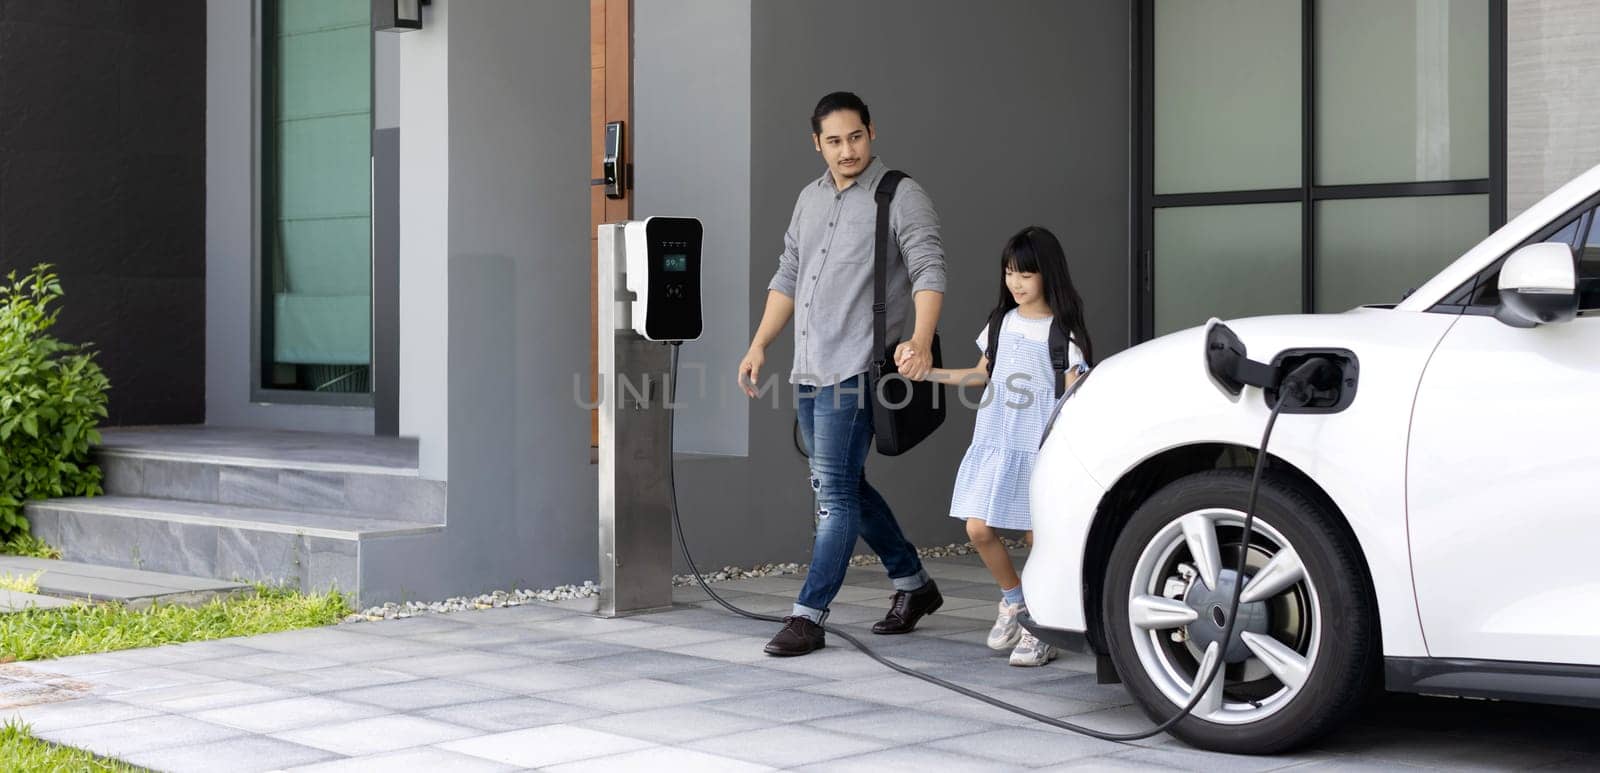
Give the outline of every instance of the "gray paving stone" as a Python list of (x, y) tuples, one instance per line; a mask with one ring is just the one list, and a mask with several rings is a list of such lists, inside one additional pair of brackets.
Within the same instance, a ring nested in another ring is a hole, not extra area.
[(1002, 773), (1006, 771), (1025, 770), (1024, 766), (1014, 766), (966, 755), (920, 747), (908, 747), (895, 748), (841, 759), (830, 760), (826, 763), (797, 768), (802, 771), (840, 771), (844, 773), (882, 773), (886, 771), (938, 771), (942, 773)]
[(712, 701), (703, 704), (708, 708), (733, 713), (737, 715), (763, 717), (775, 722), (804, 722), (831, 717), (845, 716), (881, 709), (883, 705), (796, 690), (784, 690)]
[(591, 638), (592, 641), (658, 649), (734, 637), (738, 634), (721, 631), (703, 630), (692, 627), (672, 625), (658, 625), (651, 629), (604, 634)]
[(890, 745), (887, 741), (823, 730), (805, 725), (790, 725), (742, 732), (688, 743), (688, 748), (780, 768), (787, 768), (857, 755), (882, 749)]
[(163, 713), (151, 708), (121, 703), (106, 699), (84, 698), (70, 701), (22, 706), (5, 709), (0, 715), (6, 717), (15, 716), (30, 724), (36, 734), (150, 717)]
[(83, 726), (46, 732), (36, 732), (36, 736), (59, 744), (88, 750), (100, 755), (120, 758), (139, 752), (201, 744), (239, 736), (238, 730), (185, 717), (169, 715), (158, 715), (119, 722)]
[[(453, 613), (449, 616), (470, 625), (526, 625), (546, 621), (572, 619), (581, 616), (574, 611), (543, 603), (529, 603), (513, 607), (502, 607)], [(385, 621), (374, 625), (385, 625), (392, 621)]]
[(668, 747), (647, 749), (548, 767), (541, 769), (557, 773), (614, 773), (620, 771), (633, 771), (653, 773), (657, 771), (694, 771), (698, 773), (753, 773), (775, 770), (771, 767), (686, 749)]
[(284, 653), (314, 653), (340, 662), (357, 659), (352, 653), (364, 647), (381, 643), (384, 639), (356, 632), (358, 629), (351, 627), (319, 627), (278, 632), (253, 636), (240, 640), (244, 645), (257, 650)]
[(197, 712), (190, 715), (196, 719), (253, 733), (267, 734), (282, 732), (317, 725), (340, 723), (381, 716), (389, 713), (389, 709), (369, 704), (357, 703), (316, 696), (303, 696)]
[(195, 674), (200, 674), (219, 679), (231, 679), (240, 682), (255, 682), (263, 677), (284, 677), (285, 672), (263, 666), (253, 666), (243, 663), (235, 663), (225, 658), (186, 664), (183, 670)]
[[(1102, 771), (1121, 773), (1169, 773), (1174, 770), (1183, 770), (1120, 759), (1115, 756), (1096, 756), (1045, 767), (1032, 769), (1049, 773), (1098, 773)], [(1303, 768), (1291, 768), (1298, 773)]]
[(445, 750), (526, 768), (541, 768), (646, 748), (653, 745), (646, 741), (570, 725), (552, 725), (439, 744)]
[(586, 669), (611, 678), (660, 677), (687, 671), (703, 670), (725, 666), (720, 661), (675, 653), (650, 650), (642, 650), (638, 652), (567, 661), (566, 665)]
[[(1295, 773), (1373, 773), (1386, 772), (1406, 773), (1441, 770), (1437, 768), (1414, 766), (1387, 760), (1378, 760), (1349, 756), (1330, 756), (1329, 758), (1301, 764), (1294, 764), (1278, 769)], [(1157, 768), (1149, 764), (1124, 759), (1120, 756), (1092, 758), (1085, 762), (1116, 763), (1127, 766), (1131, 770), (1172, 770), (1166, 767)], [(1600, 759), (1586, 766), (1564, 767), (1560, 764), (1541, 766), (1536, 769), (1543, 773), (1550, 771), (1559, 771), (1563, 773), (1590, 773), (1600, 769)]]
[(553, 724), (573, 723), (603, 714), (601, 710), (529, 697), (514, 698), (476, 703), (455, 704), (421, 711), (419, 715), (492, 733), (504, 732)]
[(539, 694), (541, 698), (619, 713), (701, 702), (721, 698), (724, 694), (708, 690), (649, 679), (636, 679)]
[(680, 744), (685, 742), (767, 727), (774, 724), (764, 718), (735, 715), (695, 706), (678, 706), (667, 708), (602, 716), (575, 723), (580, 726), (663, 744)]
[(867, 643), (882, 655), (892, 659), (912, 659), (937, 663), (969, 663), (999, 656), (980, 640), (970, 641), (961, 641), (914, 635), (887, 636), (875, 636)]
[(475, 703), (512, 697), (511, 693), (474, 684), (443, 679), (424, 679), (418, 681), (356, 689), (328, 694), (327, 697), (338, 700), (376, 705), (395, 711), (408, 712), (441, 706), (465, 703)]
[(410, 637), (422, 634), (443, 632), (462, 629), (471, 625), (466, 619), (473, 613), (464, 612), (455, 614), (429, 615), (408, 618), (377, 621), (366, 621), (344, 624), (340, 627), (347, 627), (353, 632), (390, 639)]
[(317, 668), (305, 671), (289, 671), (273, 670), (267, 675), (244, 678), (257, 684), (294, 690), (306, 693), (322, 693), (418, 680), (416, 675), (377, 667), (352, 665)]
[(407, 748), (430, 745), (472, 736), (478, 733), (473, 729), (421, 717), (390, 715), (333, 724), (326, 724), (271, 734), (276, 738), (290, 742), (322, 749), (350, 756), (376, 754)]
[(407, 656), (372, 662), (374, 667), (412, 674), (422, 677), (448, 677), (462, 674), (518, 668), (536, 668), (539, 664), (532, 659), (510, 655), (471, 650), (448, 650), (426, 657)]
[(259, 650), (241, 643), (250, 639), (237, 638), (235, 639), (200, 641), (166, 645), (146, 650), (152, 652), (165, 652), (172, 656), (171, 662), (181, 662), (187, 665), (202, 661), (259, 654)]
[[(1126, 704), (1129, 700), (1126, 688), (1119, 684), (1098, 684), (1094, 674), (1076, 673), (1052, 679), (1020, 680), (1004, 686), (1031, 693), (1067, 698), (1077, 701), (1110, 705)], [(1033, 672), (1036, 677), (1046, 677), (1054, 670), (1053, 665), (1037, 669), (1012, 669)]]
[(302, 672), (339, 666), (341, 661), (327, 657), (296, 652), (262, 652), (261, 654), (230, 659), (232, 662), (263, 667), (288, 672)]
[(188, 685), (216, 681), (213, 677), (188, 672), (180, 668), (160, 667), (146, 667), (120, 671), (101, 673), (85, 679), (94, 685), (97, 692), (105, 695), (183, 685)]
[(392, 773), (396, 771), (449, 771), (453, 773), (499, 773), (517, 770), (515, 766), (498, 763), (483, 759), (433, 748), (419, 748), (384, 754), (369, 755), (288, 769), (287, 773)]
[(256, 771), (271, 771), (321, 761), (335, 759), (340, 756), (328, 751), (299, 745), (275, 739), (258, 737), (242, 737), (176, 748), (132, 753), (122, 757), (126, 762), (169, 773), (211, 773), (218, 770), (218, 761), (226, 758), (228, 770), (238, 773), (252, 773)]
[(609, 619), (579, 616), (570, 616), (562, 618), (544, 621), (536, 621), (537, 625), (529, 626), (535, 630), (572, 637), (577, 636), (593, 636), (602, 634), (628, 631), (645, 630), (652, 628), (656, 624), (636, 618), (623, 618)]
[(917, 706), (948, 697), (952, 694), (943, 688), (908, 676), (886, 671), (887, 675), (870, 677), (847, 681), (831, 681), (800, 688), (808, 692), (895, 706)]
[(190, 713), (248, 703), (259, 703), (293, 697), (298, 694), (290, 691), (235, 680), (221, 680), (194, 684), (118, 693), (112, 696), (112, 700), (173, 713)]
[(985, 758), (1004, 763), (1028, 766), (1041, 766), (1118, 752), (1126, 748), (1118, 744), (1062, 731), (1012, 727), (993, 730), (976, 735), (928, 742), (927, 747), (962, 754), (980, 754)]
[(727, 662), (742, 663), (757, 663), (770, 666), (772, 662), (784, 660), (767, 655), (762, 649), (771, 637), (738, 636), (732, 639), (724, 639), (669, 648), (664, 651)]
[(1232, 755), (1200, 751), (1175, 745), (1161, 748), (1140, 748), (1111, 754), (1115, 759), (1162, 767), (1182, 769), (1202, 769), (1219, 773), (1253, 773), (1324, 761), (1332, 755), (1314, 750), (1269, 756)]
[(4, 589), (0, 589), (0, 613), (19, 612), (31, 609), (53, 609), (72, 606), (76, 602), (66, 599), (39, 595)]
[(654, 677), (660, 680), (730, 694), (738, 694), (774, 690), (805, 688), (823, 683), (822, 678), (800, 672), (761, 668), (755, 664), (721, 665), (714, 668), (681, 672)]
[(954, 738), (998, 729), (1002, 726), (976, 720), (934, 714), (920, 708), (908, 707), (874, 711), (843, 717), (820, 719), (807, 724), (821, 729), (880, 739), (894, 746), (925, 743), (930, 741)]
[(137, 653), (130, 651), (113, 652), (34, 661), (30, 661), (20, 665), (31, 670), (69, 676), (85, 676), (141, 668), (148, 664)]
[(416, 642), (458, 648), (478, 648), (498, 651), (505, 646), (563, 637), (561, 632), (510, 626), (474, 626), (460, 630), (423, 634), (410, 638)]
[(458, 681), (491, 687), (495, 689), (523, 694), (531, 694), (599, 685), (608, 680), (595, 672), (562, 664), (548, 663), (529, 668), (517, 668), (461, 674), (453, 678)]
[(579, 638), (569, 638), (517, 644), (495, 649), (497, 653), (521, 657), (534, 662), (556, 663), (626, 653), (640, 653), (647, 650), (636, 647)]

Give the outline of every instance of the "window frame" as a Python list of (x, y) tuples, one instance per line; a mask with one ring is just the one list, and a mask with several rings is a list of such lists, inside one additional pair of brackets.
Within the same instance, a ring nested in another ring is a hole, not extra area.
[[(279, 0), (252, 0), (251, 137), (251, 309), (249, 399), (251, 403), (306, 405), (373, 409), (376, 404), (377, 349), (374, 344), (368, 368), (369, 390), (365, 392), (324, 392), (263, 387), (264, 366), (271, 350), (269, 318), (274, 289), (266, 282), (265, 226), (276, 221), (272, 178), (266, 172), (272, 160), (263, 129), (272, 112), (268, 98), (267, 79), (277, 65), (272, 46), (267, 44), (275, 35), (275, 25), (267, 11), (268, 4)], [(377, 57), (373, 53), (368, 61), (368, 86), (371, 101), (376, 99), (375, 69)], [(369, 203), (373, 197), (371, 146), (369, 141), (368, 184)], [(376, 258), (373, 240), (368, 241), (368, 263), (370, 271)], [(372, 335), (376, 335), (376, 298), (369, 305), (369, 315), (374, 315)], [(376, 51), (376, 41), (368, 23), (369, 51)], [(369, 137), (373, 134), (375, 109), (369, 112)]]

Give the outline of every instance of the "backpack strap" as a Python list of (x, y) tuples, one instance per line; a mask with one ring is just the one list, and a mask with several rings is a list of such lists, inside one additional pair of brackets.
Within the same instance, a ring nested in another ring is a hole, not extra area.
[(874, 300), (873, 304), (874, 322), (874, 341), (873, 356), (879, 372), (884, 372), (888, 361), (886, 334), (886, 270), (891, 206), (897, 187), (906, 174), (897, 170), (891, 170), (882, 174), (874, 194), (877, 207), (874, 252)]
[(1068, 335), (1052, 320), (1049, 335), (1049, 348), (1055, 383), (1055, 395), (1058, 401), (1065, 391), (1065, 381), (1063, 377), (1069, 365), (1069, 359), (1070, 343)]

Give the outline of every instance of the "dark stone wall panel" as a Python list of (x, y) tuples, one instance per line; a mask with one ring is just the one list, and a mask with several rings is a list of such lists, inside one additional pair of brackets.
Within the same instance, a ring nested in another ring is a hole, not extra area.
[(0, 274), (46, 262), (54, 264), (67, 292), (56, 334), (66, 341), (93, 343), (112, 384), (110, 425), (194, 423), (204, 422), (205, 324), (205, 6), (203, 0), (0, 0)]

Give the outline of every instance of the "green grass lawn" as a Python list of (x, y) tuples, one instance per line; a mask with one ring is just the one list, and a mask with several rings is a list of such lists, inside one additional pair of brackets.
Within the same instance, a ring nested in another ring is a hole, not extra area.
[(109, 771), (117, 773), (142, 773), (146, 770), (117, 761), (101, 758), (87, 751), (59, 746), (33, 737), (28, 725), (9, 719), (0, 730), (0, 770), (8, 771)]
[(351, 610), (345, 597), (338, 593), (305, 595), (292, 591), (258, 585), (255, 594), (211, 601), (198, 607), (157, 604), (137, 610), (117, 604), (81, 604), (66, 608), (29, 610), (0, 615), (0, 662), (26, 661), (267, 633), (336, 623)]

